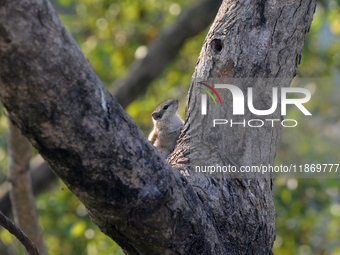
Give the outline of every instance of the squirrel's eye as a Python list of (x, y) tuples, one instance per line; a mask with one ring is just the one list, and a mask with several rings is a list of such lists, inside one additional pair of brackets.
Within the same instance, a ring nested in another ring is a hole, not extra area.
[(163, 108), (165, 111), (168, 107), (168, 105), (165, 105)]

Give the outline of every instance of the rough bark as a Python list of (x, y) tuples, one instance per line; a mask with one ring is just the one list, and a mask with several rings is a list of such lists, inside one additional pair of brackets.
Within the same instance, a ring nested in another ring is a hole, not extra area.
[(202, 0), (199, 1), (191, 7), (181, 13), (176, 22), (164, 30), (148, 47), (148, 53), (143, 59), (137, 60), (132, 64), (128, 74), (123, 80), (117, 81), (114, 85), (115, 91), (114, 89), (113, 95), (124, 108), (128, 106), (132, 102), (140, 95), (146, 92), (148, 86), (165, 68), (176, 56), (184, 43), (187, 39), (196, 35), (208, 26), (214, 18), (223, 0)]
[[(113, 86), (115, 89), (114, 95), (120, 104), (125, 108), (140, 95), (145, 92), (149, 85), (176, 56), (183, 45), (185, 40), (196, 35), (206, 28), (211, 22), (215, 16), (222, 1), (220, 0), (203, 0), (184, 10), (175, 22), (164, 30), (148, 48), (148, 56), (142, 60), (137, 60), (132, 64), (128, 74), (125, 78), (116, 82)], [(50, 184), (56, 179), (56, 175), (51, 170), (47, 163), (43, 162), (40, 156), (37, 156), (33, 167), (31, 167), (31, 176), (34, 196), (48, 188)], [(0, 186), (0, 210), (7, 216), (11, 211), (11, 206), (9, 196), (8, 185), (5, 183)], [(182, 25), (190, 23), (190, 27)], [(144, 79), (146, 75), (149, 79)], [(154, 68), (156, 65), (157, 69)]]
[[(197, 93), (190, 93), (186, 121), (180, 141), (171, 159), (172, 168), (163, 161), (132, 120), (102, 84), (74, 41), (63, 26), (47, 0), (4, 1), (0, 0), (0, 98), (9, 113), (10, 118), (37, 149), (54, 171), (86, 206), (93, 220), (101, 230), (116, 241), (127, 254), (270, 254), (275, 236), (274, 221), (274, 210), (271, 192), (271, 179), (240, 180), (236, 179), (201, 179), (183, 176), (175, 169), (188, 170), (187, 156), (188, 141), (198, 136), (192, 126)], [(282, 75), (291, 79), (295, 74), (305, 35), (310, 25), (315, 5), (314, 0), (277, 2), (261, 1), (224, 1), (205, 43), (194, 74), (195, 78), (223, 77), (274, 77)], [(216, 145), (224, 149), (228, 158), (245, 164), (249, 150), (231, 150), (246, 141), (256, 141), (252, 134), (243, 133), (236, 142), (232, 136), (227, 147), (221, 138)], [(265, 136), (264, 145), (272, 150), (267, 156), (267, 149), (257, 161), (272, 161), (276, 150), (276, 143), (280, 128)], [(270, 39), (259, 44), (248, 41), (255, 33), (268, 35)], [(210, 43), (219, 30), (222, 47), (212, 48), (216, 43)]]
[[(189, 176), (188, 180), (203, 203), (205, 211), (209, 213), (209, 217), (215, 220), (213, 224), (228, 254), (270, 254), (275, 237), (275, 213), (272, 195), (272, 179), (270, 175), (252, 179), (242, 178), (223, 179), (203, 178), (193, 178), (189, 167), (195, 165), (221, 165), (248, 166), (273, 165), (282, 126), (277, 123), (273, 127), (253, 128), (237, 125), (231, 128), (226, 125), (213, 128), (212, 119), (232, 119), (237, 122), (252, 119), (281, 119), (279, 107), (271, 116), (258, 116), (250, 113), (247, 108), (244, 116), (233, 116), (231, 109), (231, 93), (217, 89), (224, 103), (224, 107), (217, 107), (206, 116), (201, 116), (198, 82), (204, 81), (237, 85), (247, 96), (247, 87), (253, 86), (254, 91), (253, 100), (256, 104), (256, 109), (269, 109), (272, 102), (272, 87), (289, 86), (296, 73), (306, 35), (309, 30), (316, 7), (316, 0), (300, 1), (224, 1), (203, 45), (195, 70), (188, 95), (185, 130), (168, 162)], [(211, 99), (209, 107), (215, 107)]]
[(188, 236), (192, 239), (195, 229), (212, 238), (216, 238), (216, 233), (209, 229), (209, 220), (205, 215), (192, 189), (180, 175), (164, 162), (137, 126), (102, 84), (75, 42), (64, 27), (48, 1), (2, 1), (0, 9), (1, 36), (0, 41), (0, 76), (1, 100), (8, 111), (10, 119), (20, 128), (23, 133), (75, 195), (84, 203), (93, 219), (103, 232), (112, 237), (128, 254), (171, 254), (173, 250), (185, 251)]
[(15, 222), (36, 246), (41, 254), (47, 254), (47, 250), (43, 240), (42, 233), (39, 225), (35, 206), (35, 202), (32, 191), (29, 165), (31, 157), (31, 146), (24, 136), (21, 135), (20, 130), (13, 125), (10, 120), (8, 123), (8, 138), (9, 150), (8, 148), (9, 161), (8, 180), (10, 184), (10, 195)]

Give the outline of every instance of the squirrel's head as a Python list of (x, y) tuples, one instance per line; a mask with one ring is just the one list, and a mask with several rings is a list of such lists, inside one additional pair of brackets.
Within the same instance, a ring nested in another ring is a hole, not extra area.
[(152, 113), (152, 117), (153, 121), (158, 121), (165, 120), (176, 114), (178, 109), (179, 103), (178, 99), (169, 99), (159, 104)]

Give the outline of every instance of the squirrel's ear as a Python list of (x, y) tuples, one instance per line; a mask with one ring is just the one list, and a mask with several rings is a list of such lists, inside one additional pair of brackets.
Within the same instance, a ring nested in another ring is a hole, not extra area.
[(156, 120), (162, 119), (161, 118), (161, 117), (157, 112), (153, 112), (152, 114), (152, 118)]

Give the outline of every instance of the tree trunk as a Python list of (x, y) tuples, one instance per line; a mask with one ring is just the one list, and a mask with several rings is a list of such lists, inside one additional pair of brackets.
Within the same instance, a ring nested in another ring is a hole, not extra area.
[[(34, 196), (35, 196), (47, 190), (51, 185), (57, 178), (56, 176), (47, 164), (40, 155), (38, 155), (32, 159), (30, 163), (30, 177), (32, 184), (32, 189)], [(11, 213), (11, 204), (9, 196), (9, 190), (8, 183), (4, 182), (0, 187), (0, 209), (8, 218)]]
[(231, 95), (222, 90), (217, 89), (222, 99), (223, 107), (215, 107), (212, 99), (208, 105), (209, 114), (201, 116), (200, 93), (196, 88), (202, 85), (197, 82), (206, 81), (212, 84), (236, 84), (246, 96), (247, 87), (253, 87), (253, 100), (256, 104), (256, 109), (269, 109), (272, 102), (272, 87), (289, 86), (296, 73), (306, 35), (309, 30), (317, 1), (224, 1), (203, 45), (194, 73), (189, 92), (184, 130), (175, 150), (168, 161), (174, 167), (179, 169), (189, 180), (209, 216), (222, 244), (226, 250), (219, 254), (271, 254), (275, 236), (275, 213), (272, 194), (272, 175), (254, 175), (250, 178), (246, 175), (237, 174), (232, 178), (225, 179), (223, 175), (218, 178), (209, 178), (209, 176), (195, 173), (195, 166), (219, 165), (224, 166), (250, 166), (273, 165), (282, 125), (278, 121), (272, 126), (260, 128), (254, 128), (241, 125), (212, 127), (213, 119), (225, 119), (240, 123), (244, 120), (257, 119), (281, 119), (279, 107), (271, 116), (257, 116), (246, 111), (244, 116), (234, 116), (231, 108)]
[(8, 120), (8, 145), (9, 143), (8, 153), (9, 157), (8, 178), (10, 185), (10, 195), (15, 222), (18, 226), (30, 239), (37, 247), (41, 254), (46, 255), (47, 251), (45, 244), (43, 240), (42, 233), (38, 221), (33, 193), (31, 183), (31, 179), (29, 166), (31, 157), (31, 146), (24, 136), (22, 136), (19, 129), (12, 124), (10, 120)]
[[(74, 41), (63, 26), (47, 0), (0, 0), (0, 99), (8, 111), (10, 119), (15, 123), (56, 173), (85, 205), (92, 219), (102, 231), (118, 243), (127, 254), (271, 254), (275, 236), (273, 203), (270, 178), (254, 179), (229, 179), (197, 178), (181, 175), (180, 171), (190, 174), (188, 155), (191, 142), (198, 142), (199, 131), (195, 129), (194, 117), (198, 110), (198, 93), (193, 92), (196, 82), (191, 84), (185, 125), (179, 142), (169, 161), (174, 168), (164, 162), (136, 125), (102, 84)], [(314, 0), (272, 2), (274, 1), (224, 1), (206, 40), (195, 69), (194, 78), (202, 80), (225, 77), (271, 78), (280, 77), (292, 79), (296, 72), (305, 36), (310, 25), (316, 4)], [(217, 147), (221, 149), (226, 157), (216, 158), (224, 162), (235, 162), (239, 164), (265, 162), (272, 163), (274, 159), (280, 128), (265, 129), (258, 135), (264, 138), (260, 144), (256, 132), (238, 134), (228, 131), (222, 139), (215, 138)], [(190, 154), (191, 161), (204, 154), (203, 147)], [(215, 163), (213, 158), (205, 163)], [(260, 154), (254, 153), (263, 147)]]

